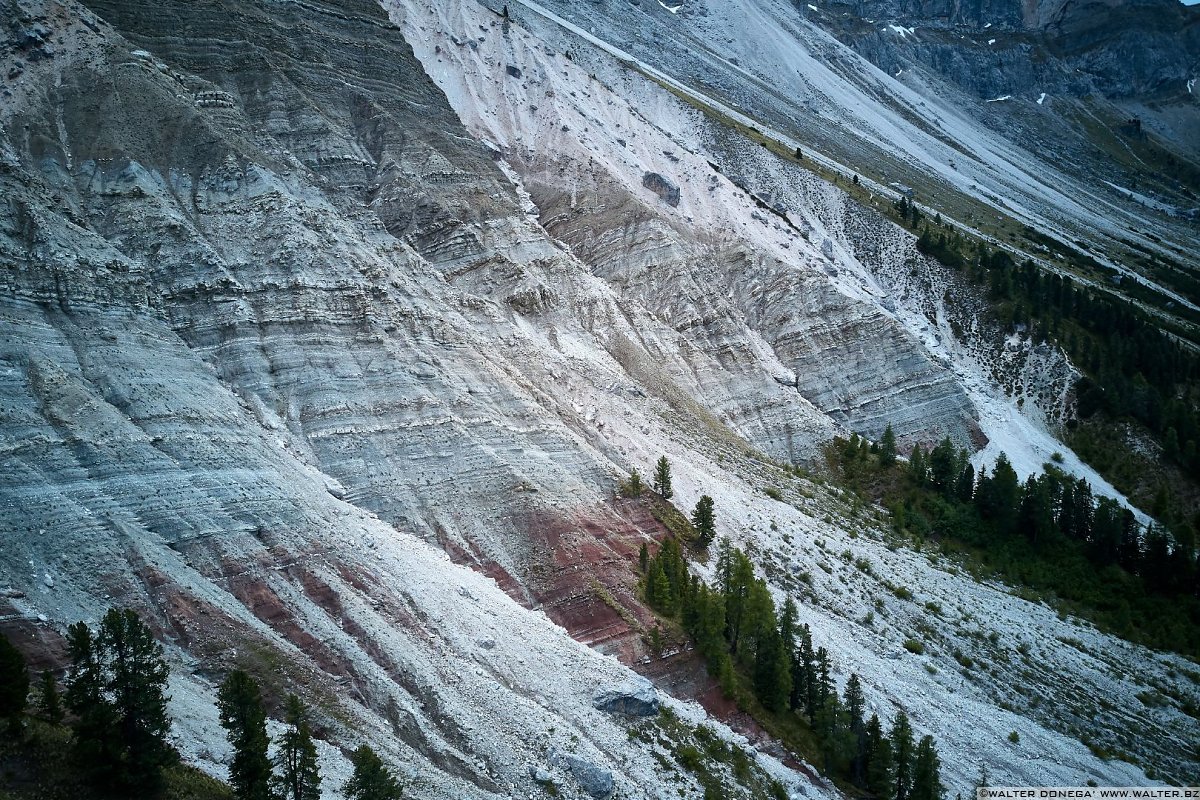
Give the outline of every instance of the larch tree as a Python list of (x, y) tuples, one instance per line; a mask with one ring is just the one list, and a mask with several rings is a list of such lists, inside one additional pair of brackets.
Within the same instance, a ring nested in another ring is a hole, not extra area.
[(402, 790), (399, 783), (375, 752), (365, 744), (357, 748), (351, 756), (351, 762), (353, 766), (353, 775), (344, 786), (343, 791), (348, 800), (400, 800)]
[(316, 749), (306, 717), (304, 706), (297, 695), (290, 694), (287, 702), (285, 719), (288, 727), (279, 740), (274, 766), (277, 770), (274, 779), (277, 790), (284, 800), (320, 800), (320, 776), (317, 760)]
[(266, 725), (266, 716), (258, 684), (245, 671), (235, 670), (226, 677), (218, 691), (218, 706), (220, 721), (234, 750), (234, 756), (230, 766), (229, 780), (237, 800), (272, 800), (271, 785), (272, 772), (268, 752), (269, 741)]
[(665, 499), (669, 499), (673, 497), (673, 493), (670, 463), (664, 454), (656, 463), (653, 484), (654, 491)]
[(702, 548), (707, 548), (716, 537), (714, 503), (712, 498), (707, 495), (702, 495), (693, 510), (691, 520), (697, 534), (696, 544)]
[(5, 635), (0, 635), (0, 719), (6, 720), (9, 732), (15, 736), (20, 732), (22, 719), (27, 705), (30, 681), (24, 657)]

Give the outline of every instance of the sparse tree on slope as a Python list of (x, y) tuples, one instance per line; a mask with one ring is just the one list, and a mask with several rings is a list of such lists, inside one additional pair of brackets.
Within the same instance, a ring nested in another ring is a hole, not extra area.
[(56, 681), (53, 674), (50, 670), (44, 670), (41, 675), (39, 690), (38, 712), (45, 720), (54, 724), (61, 723), (64, 715), (62, 707), (61, 700)]
[(715, 516), (713, 499), (707, 495), (702, 495), (695, 507), (692, 514), (692, 521), (697, 533), (697, 545), (702, 548), (707, 548), (715, 538), (716, 534), (715, 527)]
[(291, 694), (287, 700), (286, 717), (288, 728), (279, 740), (279, 750), (274, 761), (278, 772), (274, 777), (278, 791), (284, 800), (320, 800), (320, 777), (316, 755), (316, 750), (303, 706), (297, 695)]
[(0, 635), (0, 718), (7, 721), (9, 732), (15, 736), (20, 732), (22, 718), (26, 708), (29, 691), (29, 677), (24, 657), (5, 636)]
[(362, 745), (352, 753), (351, 759), (354, 769), (352, 776), (342, 789), (349, 800), (400, 800), (402, 793), (401, 786), (374, 751), (368, 745)]
[(247, 673), (238, 670), (230, 673), (219, 689), (218, 704), (221, 725), (226, 729), (228, 738), (234, 749), (234, 757), (230, 767), (230, 783), (238, 800), (272, 800), (271, 787), (271, 767), (268, 755), (268, 739), (265, 714), (258, 685)]
[(654, 490), (665, 499), (669, 499), (673, 497), (670, 464), (665, 455), (660, 457), (656, 464), (653, 486)]

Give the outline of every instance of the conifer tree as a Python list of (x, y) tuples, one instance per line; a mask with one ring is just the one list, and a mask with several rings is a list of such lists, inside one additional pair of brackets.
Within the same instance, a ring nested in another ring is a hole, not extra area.
[(653, 486), (654, 490), (665, 499), (671, 499), (673, 495), (670, 464), (665, 455), (662, 455), (656, 464)]
[(942, 800), (945, 791), (940, 779), (940, 764), (932, 737), (927, 735), (920, 740), (916, 752), (910, 800)]
[(754, 581), (752, 564), (741, 550), (732, 547), (728, 555), (729, 562), (726, 566), (723, 576), (722, 594), (724, 598), (728, 640), (730, 653), (737, 654), (743, 632), (749, 627), (746, 613), (750, 591)]
[(636, 498), (640, 497), (644, 489), (644, 485), (640, 474), (636, 468), (631, 470), (629, 477), (622, 488), (624, 489), (623, 493), (627, 496), (632, 498)]
[(342, 789), (348, 800), (400, 800), (402, 796), (401, 786), (376, 753), (368, 746), (364, 744), (357, 748), (351, 756), (351, 762), (354, 769), (352, 776)]
[(69, 626), (67, 636), (68, 650), (71, 660), (64, 698), (66, 706), (76, 716), (72, 724), (76, 757), (83, 769), (90, 774), (92, 782), (98, 785), (112, 783), (111, 771), (121, 756), (121, 747), (114, 734), (118, 721), (118, 715), (113, 703), (106, 695), (105, 659), (91, 630), (83, 621)]
[(53, 724), (61, 723), (64, 715), (57, 683), (52, 672), (47, 669), (42, 672), (39, 688), (39, 702), (38, 709), (39, 713), (44, 719)]
[(867, 789), (880, 800), (894, 800), (895, 784), (894, 766), (891, 743), (883, 732), (882, 725), (877, 715), (873, 714), (866, 726), (866, 744), (864, 757)]
[(817, 659), (814, 651), (810, 627), (806, 624), (801, 627), (800, 645), (801, 679), (803, 683), (803, 702), (810, 724), (813, 723), (818, 704), (817, 665)]
[(797, 636), (797, 607), (791, 597), (787, 597), (779, 616), (779, 630), (781, 647), (788, 660), (789, 672), (791, 683), (787, 706), (789, 710), (796, 711), (801, 704), (803, 688)]
[(14, 736), (20, 734), (22, 719), (27, 705), (30, 681), (24, 657), (9, 640), (6, 636), (0, 634), (0, 718), (6, 721), (9, 733)]
[(701, 548), (707, 548), (715, 538), (716, 534), (715, 527), (715, 516), (713, 499), (707, 495), (702, 495), (693, 510), (691, 521), (697, 533), (697, 545)]
[(913, 732), (906, 714), (902, 711), (897, 713), (890, 736), (895, 774), (894, 787), (894, 800), (909, 800), (913, 784), (914, 754)]
[(754, 676), (755, 692), (759, 699), (768, 710), (781, 711), (787, 708), (791, 690), (790, 660), (782, 645), (781, 637), (772, 623), (766, 627), (765, 632), (760, 636), (755, 653)]
[(889, 423), (886, 427), (882, 435), (879, 445), (879, 463), (882, 468), (888, 468), (895, 464), (897, 459), (897, 447), (896, 438), (891, 424)]
[(816, 704), (818, 708), (824, 707), (829, 699), (837, 697), (831, 675), (832, 666), (828, 651), (822, 646), (816, 653), (816, 675), (815, 679), (816, 689)]
[(268, 755), (268, 739), (265, 714), (258, 685), (247, 673), (237, 670), (228, 675), (218, 691), (218, 705), (221, 726), (226, 729), (228, 738), (234, 749), (234, 757), (230, 767), (230, 781), (236, 800), (272, 800), (271, 787), (271, 767)]
[(134, 611), (111, 609), (106, 613), (95, 636), (84, 623), (77, 623), (68, 630), (68, 644), (72, 660), (66, 703), (77, 716), (75, 739), (82, 762), (93, 770), (98, 780), (116, 789), (155, 793), (160, 785), (162, 769), (178, 756), (165, 740), (170, 727), (165, 690), (169, 675), (162, 648)]
[(639, 567), (640, 571), (643, 575), (647, 574), (649, 561), (648, 546), (644, 541), (641, 545), (639, 553)]
[(852, 673), (847, 682), (843, 697), (843, 704), (847, 720), (849, 737), (852, 743), (853, 755), (851, 761), (851, 778), (855, 785), (863, 786), (865, 779), (865, 761), (866, 735), (864, 718), (865, 700), (860, 681), (856, 673)]
[(315, 748), (303, 705), (296, 694), (290, 694), (286, 709), (286, 721), (288, 728), (280, 738), (274, 765), (277, 771), (274, 779), (278, 793), (285, 800), (320, 800), (320, 777)]
[(914, 447), (909, 459), (909, 474), (914, 483), (919, 487), (924, 487), (928, 481), (928, 470), (925, 455), (919, 444)]

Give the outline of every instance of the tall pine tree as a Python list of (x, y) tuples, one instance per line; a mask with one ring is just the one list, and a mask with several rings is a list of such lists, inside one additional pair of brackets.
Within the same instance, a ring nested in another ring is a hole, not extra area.
[(902, 711), (897, 714), (894, 721), (890, 738), (892, 745), (893, 760), (895, 773), (893, 800), (909, 800), (913, 784), (914, 752), (913, 732), (906, 714)]
[(702, 495), (693, 510), (691, 520), (697, 534), (696, 545), (702, 548), (707, 548), (716, 537), (714, 505), (713, 499), (707, 495)]
[(882, 725), (877, 715), (873, 714), (866, 726), (866, 744), (864, 756), (867, 790), (880, 800), (895, 800), (895, 783), (894, 764), (891, 743), (883, 732)]
[(230, 767), (230, 782), (237, 800), (272, 800), (271, 785), (271, 767), (268, 755), (268, 739), (265, 714), (258, 685), (247, 673), (237, 670), (229, 674), (219, 689), (218, 704), (221, 725), (226, 729), (228, 738), (234, 749), (234, 757)]
[(27, 704), (30, 681), (24, 657), (9, 640), (6, 636), (0, 634), (0, 718), (6, 721), (9, 734), (16, 736), (21, 730), (21, 723)]
[(895, 464), (897, 459), (897, 447), (896, 438), (891, 424), (889, 423), (885, 429), (879, 444), (879, 463), (881, 467), (888, 468)]
[(75, 738), (78, 753), (85, 768), (90, 769), (97, 781), (112, 789), (137, 791), (153, 794), (161, 784), (162, 768), (178, 757), (166, 740), (169, 727), (165, 689), (169, 675), (162, 648), (134, 611), (113, 609), (107, 611), (95, 635), (82, 621), (68, 628), (68, 646), (72, 660), (66, 702), (76, 715)]
[(921, 739), (917, 747), (914, 768), (910, 800), (942, 800), (945, 791), (940, 779), (940, 764), (932, 737), (927, 735)]
[(673, 497), (673, 493), (670, 463), (664, 454), (656, 463), (653, 484), (653, 489), (665, 499), (669, 499)]
[(315, 748), (304, 707), (297, 695), (290, 694), (287, 702), (286, 713), (287, 730), (280, 737), (274, 765), (277, 771), (274, 777), (276, 788), (283, 800), (320, 800), (320, 777)]

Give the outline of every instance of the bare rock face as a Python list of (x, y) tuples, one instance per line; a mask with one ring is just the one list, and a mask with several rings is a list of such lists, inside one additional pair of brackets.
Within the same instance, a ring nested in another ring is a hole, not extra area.
[(672, 207), (678, 207), (680, 198), (680, 191), (678, 187), (658, 173), (646, 172), (642, 179), (642, 185), (656, 194), (665, 202)]
[(636, 716), (653, 716), (659, 712), (660, 703), (652, 684), (647, 681), (640, 681), (633, 684), (608, 688), (595, 696), (593, 706), (605, 711)]

